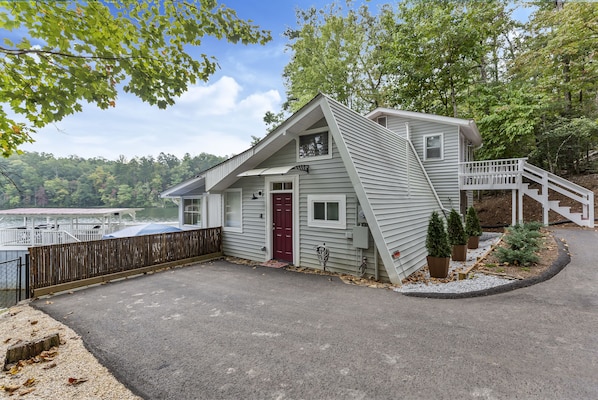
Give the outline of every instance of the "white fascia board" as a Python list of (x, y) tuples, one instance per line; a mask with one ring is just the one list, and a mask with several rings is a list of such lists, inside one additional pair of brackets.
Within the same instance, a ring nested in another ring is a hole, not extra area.
[(439, 123), (444, 124), (459, 126), (466, 138), (472, 142), (476, 146), (481, 145), (482, 139), (476, 124), (474, 120), (464, 119), (417, 112), (385, 108), (377, 108), (366, 115), (366, 118), (374, 120), (373, 119), (381, 115), (387, 115)]

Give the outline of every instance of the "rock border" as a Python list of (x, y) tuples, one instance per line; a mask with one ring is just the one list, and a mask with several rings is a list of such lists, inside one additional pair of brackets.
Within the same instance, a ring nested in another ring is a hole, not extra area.
[(558, 254), (557, 258), (547, 270), (538, 276), (516, 281), (487, 289), (469, 292), (459, 293), (443, 293), (421, 292), (400, 292), (403, 296), (414, 297), (436, 299), (460, 299), (482, 297), (504, 293), (518, 289), (531, 286), (548, 280), (555, 276), (569, 264), (571, 259), (570, 254), (567, 249), (567, 245), (562, 238), (555, 238), (558, 250)]

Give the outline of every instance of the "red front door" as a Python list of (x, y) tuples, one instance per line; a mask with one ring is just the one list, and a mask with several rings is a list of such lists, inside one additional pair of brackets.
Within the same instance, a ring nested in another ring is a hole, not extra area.
[(272, 194), (273, 214), (273, 258), (293, 263), (293, 232), (292, 193)]

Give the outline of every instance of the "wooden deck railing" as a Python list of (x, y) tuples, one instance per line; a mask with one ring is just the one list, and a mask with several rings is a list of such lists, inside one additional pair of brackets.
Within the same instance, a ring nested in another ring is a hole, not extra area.
[(164, 266), (186, 260), (193, 260), (203, 256), (222, 253), (222, 231), (220, 227), (204, 229), (149, 235), (44, 246), (30, 248), (30, 288), (35, 296), (52, 292), (38, 290), (72, 282), (82, 281), (80, 286), (106, 281), (105, 276), (119, 277), (143, 272), (147, 267)]

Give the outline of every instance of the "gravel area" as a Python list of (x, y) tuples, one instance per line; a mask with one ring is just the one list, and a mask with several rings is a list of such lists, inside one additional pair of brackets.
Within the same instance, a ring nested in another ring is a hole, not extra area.
[[(403, 293), (411, 292), (430, 293), (465, 293), (488, 289), (498, 286), (510, 283), (512, 280), (485, 274), (478, 272), (472, 272), (469, 279), (451, 281), (446, 283), (425, 282), (407, 283), (393, 290)], [(467, 259), (465, 262), (450, 261), (449, 271), (462, 271), (475, 264), (479, 259), (484, 257), (500, 240), (502, 234), (489, 232), (481, 235), (478, 249), (474, 249), (468, 250)]]
[(61, 343), (59, 347), (48, 351), (44, 356), (18, 363), (9, 370), (0, 372), (0, 397), (47, 399), (94, 399), (135, 400), (140, 398), (134, 395), (111, 375), (84, 346), (80, 337), (71, 329), (40, 311), (34, 309), (26, 304), (22, 304), (0, 312), (0, 355), (5, 355), (7, 348), (13, 345), (43, 338), (54, 333), (59, 333)]

